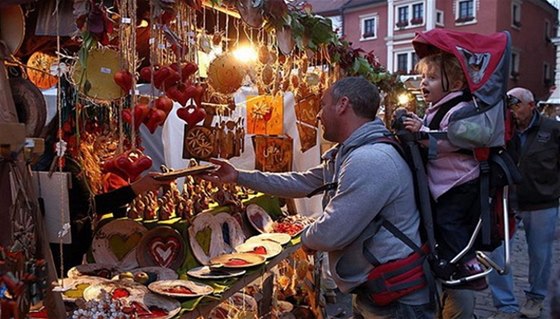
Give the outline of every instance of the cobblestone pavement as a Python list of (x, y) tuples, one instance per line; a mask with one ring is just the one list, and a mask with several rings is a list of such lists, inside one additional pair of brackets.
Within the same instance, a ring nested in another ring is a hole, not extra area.
[[(528, 261), (527, 248), (524, 229), (520, 228), (516, 233), (511, 248), (511, 262), (515, 283), (515, 294), (520, 305), (525, 302), (524, 289), (528, 289)], [(352, 318), (351, 305), (351, 296), (338, 293), (336, 303), (332, 304), (327, 304), (327, 314), (329, 319), (339, 318), (344, 319)], [(476, 293), (476, 305), (475, 313), (478, 319), (485, 319), (496, 311), (493, 305), (490, 290), (488, 289)], [(560, 219), (557, 224), (556, 238), (553, 250), (552, 277), (560, 275)], [(545, 306), (542, 313), (541, 319), (557, 319), (550, 316), (550, 298), (545, 299)]]

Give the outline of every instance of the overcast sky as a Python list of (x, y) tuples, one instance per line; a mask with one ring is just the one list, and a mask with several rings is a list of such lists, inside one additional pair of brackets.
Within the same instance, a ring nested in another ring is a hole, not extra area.
[(559, 8), (560, 2), (560, 0), (548, 0), (548, 2), (550, 2), (552, 4), (557, 8)]

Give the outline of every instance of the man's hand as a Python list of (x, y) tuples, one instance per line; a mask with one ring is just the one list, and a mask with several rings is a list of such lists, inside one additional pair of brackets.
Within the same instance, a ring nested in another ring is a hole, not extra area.
[(227, 161), (213, 158), (208, 160), (214, 164), (220, 167), (215, 171), (204, 174), (196, 175), (205, 180), (215, 183), (237, 183), (239, 173), (237, 169)]

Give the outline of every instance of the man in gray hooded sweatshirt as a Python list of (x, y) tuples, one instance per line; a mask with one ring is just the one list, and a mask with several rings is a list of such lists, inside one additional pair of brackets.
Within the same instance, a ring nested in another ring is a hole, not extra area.
[(203, 178), (214, 182), (235, 183), (266, 193), (282, 197), (301, 198), (319, 189), (323, 190), (324, 213), (302, 233), (302, 247), (309, 253), (320, 251), (327, 252), (333, 279), (342, 292), (355, 294), (353, 300), (354, 318), (433, 318), (429, 301), (429, 290), (425, 287), (384, 306), (375, 304), (366, 290), (361, 288), (374, 266), (369, 262), (363, 251), (372, 255), (381, 264), (409, 256), (414, 251), (373, 219), (380, 214), (420, 247), (421, 243), (419, 230), (420, 216), (415, 202), (412, 175), (406, 163), (394, 146), (386, 143), (374, 143), (375, 139), (390, 134), (382, 122), (376, 115), (380, 102), (379, 90), (363, 77), (348, 77), (335, 82), (324, 94), (321, 101), (321, 109), (317, 116), (321, 123), (324, 138), (337, 144), (322, 156), (322, 164), (303, 172), (272, 173), (238, 170), (226, 161), (212, 159), (211, 162), (221, 167)]

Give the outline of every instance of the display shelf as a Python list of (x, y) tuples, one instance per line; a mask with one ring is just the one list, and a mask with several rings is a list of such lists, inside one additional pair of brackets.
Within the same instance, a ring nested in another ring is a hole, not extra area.
[(220, 295), (219, 299), (217, 299), (208, 303), (200, 304), (194, 309), (191, 311), (183, 313), (179, 318), (182, 319), (195, 319), (201, 317), (206, 317), (210, 312), (214, 308), (240, 290), (258, 278), (264, 275), (279, 263), (295, 252), (300, 248), (301, 244), (297, 243), (284, 249), (281, 253), (272, 259), (264, 265), (260, 266), (259, 269), (252, 272), (249, 272), (245, 275), (241, 277)]

